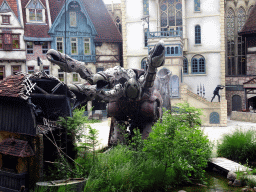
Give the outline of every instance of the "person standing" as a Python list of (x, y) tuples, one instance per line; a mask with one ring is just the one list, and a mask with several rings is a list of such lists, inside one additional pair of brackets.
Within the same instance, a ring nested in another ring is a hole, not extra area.
[(211, 100), (211, 103), (217, 94), (218, 98), (218, 99), (220, 103), (220, 99), (219, 90), (224, 88), (224, 86), (218, 85), (217, 86), (214, 91), (213, 94), (214, 94)]

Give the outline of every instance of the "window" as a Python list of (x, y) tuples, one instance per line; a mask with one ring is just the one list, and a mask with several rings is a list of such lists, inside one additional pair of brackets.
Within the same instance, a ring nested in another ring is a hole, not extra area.
[(245, 38), (241, 36), (238, 35), (238, 33), (243, 27), (245, 23), (246, 19), (246, 15), (245, 11), (243, 7), (239, 7), (237, 11), (237, 15), (235, 15), (235, 11), (231, 8), (228, 9), (226, 16), (226, 22), (227, 24), (226, 29), (227, 33), (226, 38), (226, 75), (231, 75), (229, 76), (238, 75), (246, 75), (246, 62), (245, 49), (246, 51), (245, 42)]
[(2, 15), (2, 23), (3, 25), (7, 25), (10, 24), (10, 15)]
[(5, 171), (10, 172), (17, 173), (17, 167), (16, 167), (18, 163), (18, 158), (14, 156), (2, 154), (2, 167), (1, 169)]
[(72, 78), (73, 82), (78, 82), (79, 79), (78, 74), (79, 73), (72, 73)]
[(50, 74), (50, 70), (49, 66), (43, 66), (43, 71), (47, 74), (49, 75)]
[(73, 55), (77, 55), (78, 54), (77, 47), (77, 38), (71, 38), (71, 54)]
[(147, 47), (148, 45), (148, 29), (145, 29), (144, 34), (144, 46)]
[(147, 65), (147, 61), (146, 63), (147, 57), (146, 57), (142, 59), (141, 64), (141, 69), (144, 69), (146, 72)]
[(116, 19), (116, 25), (120, 32), (122, 33), (122, 28), (121, 21), (118, 16)]
[(91, 54), (90, 49), (90, 39), (88, 38), (84, 38), (84, 54), (86, 55), (90, 55)]
[(174, 97), (179, 97), (179, 77), (176, 75), (174, 75), (172, 76), (170, 81), (172, 82), (170, 84), (171, 88), (171, 95), (172, 99)]
[(216, 112), (212, 112), (210, 115), (210, 124), (219, 124), (220, 122), (219, 114)]
[(196, 25), (195, 28), (195, 44), (201, 44), (201, 27), (198, 25)]
[(184, 57), (183, 60), (183, 72), (184, 74), (188, 74), (188, 61), (186, 57)]
[(167, 27), (166, 29), (167, 26), (172, 27), (177, 27), (181, 28), (182, 26), (182, 0), (161, 0), (160, 5), (160, 17), (161, 23), (160, 21), (161, 29), (162, 31), (166, 31)]
[(76, 27), (77, 26), (76, 17), (76, 12), (70, 12), (70, 26), (72, 27)]
[(20, 44), (19, 35), (17, 34), (6, 33), (4, 34), (0, 34), (0, 49), (3, 49), (7, 51), (9, 50), (16, 49), (20, 49)]
[(60, 81), (64, 82), (64, 71), (60, 69), (58, 69), (58, 77)]
[(63, 44), (64, 46), (63, 42), (63, 38), (61, 37), (57, 37), (57, 51), (58, 51), (62, 53), (64, 52), (64, 47)]
[(3, 36), (4, 35), (0, 34), (0, 49), (3, 49)]
[(149, 15), (149, 0), (143, 0), (143, 15)]
[(4, 66), (0, 66), (0, 80), (4, 80), (3, 79), (5, 76), (5, 67)]
[(47, 53), (48, 49), (48, 42), (43, 42), (42, 47), (42, 53), (45, 54)]
[(205, 69), (205, 61), (204, 57), (200, 55), (197, 55), (193, 57), (191, 63), (191, 71), (192, 73), (201, 74), (205, 74), (206, 70)]
[(200, 11), (200, 0), (194, 0), (194, 11), (196, 12)]
[(20, 47), (19, 41), (20, 43), (19, 39), (19, 35), (12, 35), (12, 48), (15, 49), (19, 49)]
[(11, 66), (12, 71), (12, 75), (16, 75), (15, 74), (21, 71), (21, 66), (19, 65), (15, 66)]
[(102, 67), (97, 67), (96, 69), (96, 73), (101, 72), (99, 71), (104, 71), (104, 68)]
[(31, 0), (26, 7), (26, 11), (27, 19), (28, 22), (45, 22), (45, 7), (41, 4), (39, 0)]
[(35, 67), (33, 66), (28, 66), (27, 68), (28, 70), (29, 75), (30, 74), (34, 73)]
[(33, 42), (27, 42), (27, 54), (33, 54)]

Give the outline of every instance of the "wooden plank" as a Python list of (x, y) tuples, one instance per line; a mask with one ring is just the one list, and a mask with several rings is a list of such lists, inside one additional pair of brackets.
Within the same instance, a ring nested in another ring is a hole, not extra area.
[(214, 164), (212, 165), (228, 173), (229, 171), (236, 172), (241, 172), (250, 171), (253, 169), (244, 166), (240, 164), (230, 160), (226, 158), (220, 157), (216, 157), (218, 158), (212, 158), (210, 159), (210, 163)]

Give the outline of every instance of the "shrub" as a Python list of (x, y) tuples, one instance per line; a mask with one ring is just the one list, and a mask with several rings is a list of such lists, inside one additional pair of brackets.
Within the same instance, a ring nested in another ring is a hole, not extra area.
[[(91, 168), (85, 191), (165, 191), (169, 188), (187, 182), (199, 182), (203, 180), (204, 176), (204, 168), (206, 168), (208, 159), (210, 158), (211, 150), (209, 140), (203, 134), (199, 127), (200, 122), (197, 116), (200, 112), (187, 104), (182, 106), (179, 115), (174, 115), (166, 111), (163, 115), (162, 121), (158, 121), (153, 127), (148, 139), (142, 141), (139, 131), (135, 131), (135, 136), (129, 146), (123, 145), (118, 145), (107, 153), (99, 154), (95, 163)], [(181, 114), (186, 120), (180, 121)], [(191, 113), (186, 112), (191, 111)]]
[(217, 152), (218, 156), (222, 156), (235, 161), (243, 163), (246, 163), (247, 158), (249, 162), (255, 159), (256, 157), (256, 144), (254, 140), (255, 140), (256, 132), (252, 130), (249, 130), (245, 132), (241, 130), (237, 129), (234, 133), (231, 134), (227, 134), (223, 136), (222, 143), (217, 144)]

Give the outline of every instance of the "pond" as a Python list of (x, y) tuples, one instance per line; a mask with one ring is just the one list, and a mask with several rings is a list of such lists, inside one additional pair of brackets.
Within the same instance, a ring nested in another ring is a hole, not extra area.
[(172, 192), (178, 192), (179, 190), (183, 190), (187, 192), (241, 192), (243, 187), (238, 187), (228, 186), (228, 179), (224, 176), (219, 173), (212, 171), (207, 171), (206, 173), (206, 177), (205, 182), (206, 180), (207, 184), (200, 186), (196, 185), (190, 186), (186, 186), (173, 189)]

